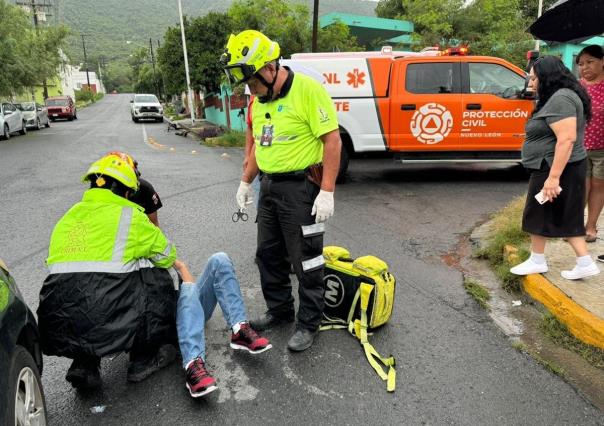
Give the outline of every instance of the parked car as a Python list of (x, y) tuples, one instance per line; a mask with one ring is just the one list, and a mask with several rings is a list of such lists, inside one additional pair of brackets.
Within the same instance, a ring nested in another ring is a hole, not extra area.
[(4, 101), (0, 103), (0, 138), (6, 140), (10, 138), (11, 133), (18, 132), (24, 136), (27, 132), (27, 128), (25, 124), (25, 121), (20, 110), (11, 102)]
[(46, 425), (46, 404), (41, 379), (43, 360), (39, 340), (39, 333), (37, 324), (34, 316), (25, 303), (5, 263), (0, 258), (0, 372), (0, 419), (0, 425)]
[(66, 119), (70, 121), (77, 119), (77, 112), (75, 103), (70, 96), (57, 96), (53, 97), (46, 98), (46, 105), (51, 122), (57, 119)]
[(16, 105), (22, 112), (23, 118), (26, 122), (26, 126), (29, 130), (29, 128), (40, 130), (44, 124), (45, 127), (50, 127), (50, 122), (47, 109), (45, 106), (38, 104), (34, 102), (22, 102)]
[(141, 119), (153, 119), (160, 122), (163, 122), (163, 108), (156, 96), (152, 94), (136, 94), (131, 101), (131, 114), (133, 122), (137, 122)]

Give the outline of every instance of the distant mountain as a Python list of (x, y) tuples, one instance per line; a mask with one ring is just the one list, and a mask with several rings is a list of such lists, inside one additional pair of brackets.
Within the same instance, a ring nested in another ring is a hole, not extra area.
[[(83, 61), (82, 41), (79, 33), (85, 33), (87, 55), (91, 58), (105, 57), (108, 61), (127, 58), (136, 46), (148, 46), (150, 37), (155, 47), (161, 41), (166, 29), (179, 23), (177, 0), (54, 0), (59, 8), (56, 19), (70, 27), (76, 35), (70, 38), (70, 48), (68, 52), (73, 60)], [(373, 1), (359, 0), (320, 0), (320, 15), (335, 12), (342, 12), (370, 16), (375, 16), (374, 10), (377, 3)], [(182, 0), (183, 14), (192, 17), (204, 15), (211, 11), (226, 11), (233, 0)], [(312, 14), (313, 0), (299, 0), (306, 3)]]

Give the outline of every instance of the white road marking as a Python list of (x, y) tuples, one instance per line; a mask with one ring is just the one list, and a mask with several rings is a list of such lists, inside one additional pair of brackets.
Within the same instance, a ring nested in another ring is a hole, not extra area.
[(240, 365), (238, 365), (237, 361), (232, 359), (234, 351), (229, 348), (222, 348), (219, 354), (212, 353), (212, 358), (220, 362), (212, 363), (210, 367), (214, 367), (212, 372), (210, 368), (211, 373), (217, 380), (219, 391), (219, 396), (218, 403), (223, 403), (232, 399), (236, 401), (246, 401), (253, 400), (257, 397), (259, 390), (249, 384), (250, 380)]
[(281, 359), (281, 363), (283, 367), (283, 371), (285, 376), (292, 384), (300, 386), (307, 392), (313, 393), (320, 396), (333, 397), (337, 397), (343, 400), (343, 395), (333, 391), (326, 392), (314, 385), (305, 382), (297, 376), (294, 372), (289, 366), (289, 356), (286, 352)]

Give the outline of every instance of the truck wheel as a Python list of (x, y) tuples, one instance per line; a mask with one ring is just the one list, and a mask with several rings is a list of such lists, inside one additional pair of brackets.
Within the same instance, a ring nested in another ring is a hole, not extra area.
[(349, 162), (349, 155), (345, 146), (342, 146), (341, 151), (340, 161), (340, 165), (337, 179), (337, 183), (341, 183), (345, 182), (346, 178), (346, 173), (348, 168)]

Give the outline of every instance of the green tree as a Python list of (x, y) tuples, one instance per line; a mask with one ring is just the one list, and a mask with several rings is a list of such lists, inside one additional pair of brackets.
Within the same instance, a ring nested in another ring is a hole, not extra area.
[(22, 93), (29, 87), (39, 84), (57, 74), (61, 60), (59, 50), (63, 46), (68, 32), (64, 26), (34, 29), (30, 19), (20, 8), (7, 4), (5, 0), (0, 0), (0, 95), (4, 96)]
[[(220, 56), (223, 52), (228, 36), (232, 31), (232, 22), (226, 14), (213, 12), (204, 16), (196, 18), (190, 21), (186, 18), (184, 23), (186, 36), (191, 84), (192, 88), (196, 90), (204, 89), (208, 91), (216, 91), (219, 87), (221, 79), (224, 74), (219, 62)], [(186, 90), (186, 83), (180, 27), (171, 27), (166, 32), (163, 45), (158, 50), (158, 63), (168, 94), (178, 94)]]
[(103, 82), (105, 87), (108, 92), (115, 90), (121, 92), (128, 92), (133, 91), (132, 83), (131, 68), (127, 62), (119, 61), (115, 61), (108, 64), (103, 73)]
[[(170, 95), (179, 94), (186, 90), (186, 83), (184, 62), (180, 28), (176, 27), (169, 27), (164, 36), (164, 41), (157, 53), (159, 69), (162, 75), (167, 94)], [(185, 29), (189, 24), (185, 18)]]
[[(247, 29), (256, 29), (279, 43), (282, 56), (286, 58), (295, 53), (310, 51), (312, 35), (310, 12), (306, 5), (282, 0), (235, 0), (228, 11), (228, 15), (232, 19), (234, 32), (238, 32)], [(336, 23), (318, 31), (318, 50), (323, 51), (353, 51), (360, 50), (356, 38), (351, 36), (347, 25)]]
[(397, 19), (406, 14), (406, 10), (403, 6), (403, 2), (400, 0), (380, 0), (375, 10), (376, 16), (382, 18), (393, 19)]
[(35, 61), (31, 46), (35, 46), (35, 36), (28, 18), (24, 12), (17, 7), (7, 4), (4, 0), (0, 0), (0, 96), (6, 96), (21, 92), (25, 87), (34, 85), (37, 81)]
[(33, 51), (35, 59), (34, 65), (37, 83), (48, 80), (57, 75), (57, 71), (62, 62), (59, 52), (65, 45), (69, 32), (67, 28), (62, 25), (57, 27), (46, 27), (38, 28), (34, 35), (35, 43)]
[(228, 15), (232, 19), (234, 32), (250, 29), (258, 30), (279, 43), (282, 56), (287, 57), (294, 53), (309, 51), (311, 37), (310, 14), (307, 6), (299, 3), (290, 3), (284, 0), (235, 0), (228, 11)]
[(226, 14), (212, 12), (206, 15), (192, 20), (190, 25), (186, 33), (191, 78), (191, 83), (195, 89), (199, 89), (204, 88), (208, 91), (217, 91), (224, 74), (219, 58), (224, 51), (224, 47), (229, 35), (232, 31), (232, 22)]
[(318, 36), (318, 50), (322, 52), (335, 51), (360, 51), (364, 49), (359, 45), (356, 37), (350, 35), (350, 31), (348, 26), (340, 21), (323, 28), (319, 29)]
[(477, 0), (460, 11), (454, 24), (457, 29), (456, 37), (469, 45), (472, 53), (477, 54), (501, 57), (520, 66), (524, 65), (527, 50), (531, 49), (534, 44), (532, 37), (526, 31), (529, 22), (522, 16), (521, 9), (522, 0)]

